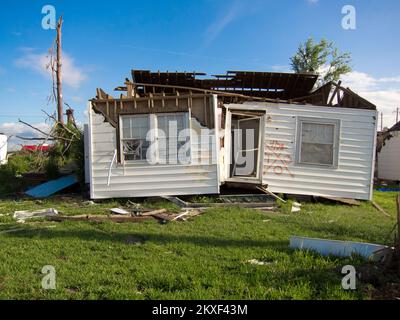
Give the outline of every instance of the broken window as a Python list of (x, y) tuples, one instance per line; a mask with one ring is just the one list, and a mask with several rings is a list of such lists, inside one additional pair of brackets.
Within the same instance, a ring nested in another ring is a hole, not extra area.
[(122, 136), (121, 138), (123, 155), (123, 159), (127, 161), (138, 160), (147, 160), (147, 151), (149, 147), (149, 142), (146, 138), (147, 134), (150, 129), (150, 124), (149, 115), (127, 116), (122, 117)]
[(325, 120), (300, 118), (298, 124), (298, 141), (297, 164), (305, 164), (336, 167), (338, 160), (339, 127), (339, 120)]

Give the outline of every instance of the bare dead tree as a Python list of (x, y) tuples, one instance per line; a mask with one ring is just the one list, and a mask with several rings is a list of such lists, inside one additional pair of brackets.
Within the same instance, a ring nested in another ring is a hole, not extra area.
[(53, 128), (56, 126), (53, 126), (52, 130), (48, 133), (47, 133), (36, 127), (26, 122), (19, 119), (19, 122), (29, 127), (47, 137), (50, 137), (56, 139), (63, 140), (69, 142), (71, 141), (71, 139), (55, 135), (53, 132)]
[(57, 38), (56, 42), (57, 48), (57, 65), (56, 72), (57, 92), (57, 104), (58, 122), (62, 124), (64, 123), (63, 115), (62, 86), (62, 31), (63, 17), (61, 16), (58, 22), (57, 27)]

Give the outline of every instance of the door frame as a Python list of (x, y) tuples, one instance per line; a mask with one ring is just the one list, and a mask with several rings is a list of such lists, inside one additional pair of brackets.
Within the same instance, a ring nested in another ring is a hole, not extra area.
[[(224, 167), (225, 177), (225, 181), (230, 182), (241, 182), (258, 184), (262, 182), (263, 175), (264, 153), (265, 129), (265, 110), (259, 110), (261, 109), (254, 110), (236, 109), (232, 110), (228, 108), (226, 110), (225, 137), (225, 141), (226, 145), (225, 150), (225, 162)], [(231, 177), (232, 144), (233, 142), (231, 137), (232, 123), (232, 115), (236, 115), (244, 115), (260, 119), (259, 133), (258, 146), (257, 169), (257, 173), (255, 177)]]

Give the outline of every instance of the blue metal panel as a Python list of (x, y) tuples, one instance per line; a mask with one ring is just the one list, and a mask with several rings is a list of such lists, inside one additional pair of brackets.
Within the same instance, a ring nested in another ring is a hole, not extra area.
[(26, 191), (26, 194), (32, 197), (37, 198), (43, 198), (48, 197), (64, 189), (77, 183), (78, 183), (78, 179), (75, 175), (72, 175), (64, 177), (54, 180), (45, 183)]

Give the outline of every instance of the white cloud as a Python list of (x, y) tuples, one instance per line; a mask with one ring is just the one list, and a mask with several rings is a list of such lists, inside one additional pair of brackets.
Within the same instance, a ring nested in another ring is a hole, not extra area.
[[(0, 132), (10, 137), (8, 149), (10, 150), (14, 150), (18, 149), (19, 145), (24, 144), (36, 144), (38, 141), (24, 141), (15, 137), (20, 136), (26, 138), (32, 138), (45, 137), (41, 133), (21, 123), (11, 122), (8, 122), (0, 124)], [(49, 132), (51, 128), (49, 124), (43, 122), (39, 123), (35, 123), (31, 125), (45, 132)]]
[(361, 96), (377, 106), (378, 110), (383, 113), (384, 121), (384, 126), (390, 127), (396, 122), (396, 108), (400, 107), (400, 76), (376, 78), (366, 73), (354, 71), (342, 77), (342, 85), (349, 88)]
[[(48, 67), (50, 60), (50, 56), (45, 53), (39, 54), (34, 52), (34, 50), (30, 48), (26, 48), (22, 50), (24, 53), (22, 57), (18, 58), (15, 62), (16, 66), (23, 68), (30, 69), (45, 76), (51, 77), (51, 72)], [(73, 88), (78, 88), (82, 82), (86, 80), (87, 76), (82, 69), (76, 66), (74, 59), (69, 55), (67, 53), (63, 53), (62, 66), (62, 75), (64, 84)]]
[(319, 0), (308, 0), (306, 1), (310, 4), (315, 4), (319, 2)]

